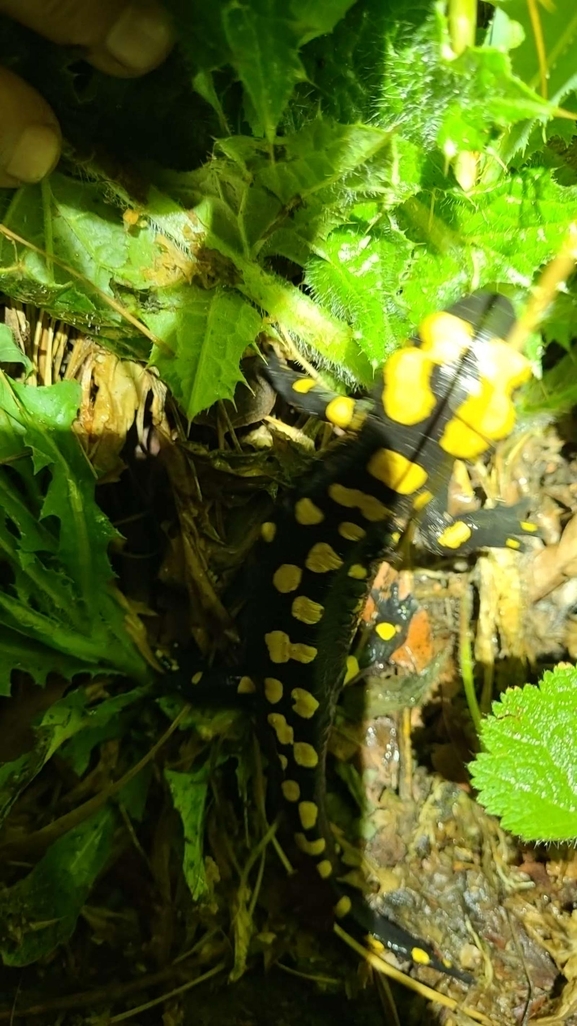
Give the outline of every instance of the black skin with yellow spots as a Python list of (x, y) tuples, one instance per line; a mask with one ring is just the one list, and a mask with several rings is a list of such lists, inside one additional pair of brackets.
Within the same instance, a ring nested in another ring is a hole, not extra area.
[(336, 886), (335, 914), (347, 928), (357, 928), (397, 954), (466, 980), (468, 976), (436, 956), (431, 947), (373, 910), (359, 894), (335, 882), (341, 871), (324, 806), (327, 742), (340, 689), (359, 672), (348, 652), (378, 561), (393, 558), (398, 541), (409, 522), (418, 516), (422, 535), (433, 551), (455, 557), (485, 545), (521, 547), (520, 535), (534, 533), (535, 527), (505, 508), (452, 518), (440, 511), (434, 497), (445, 493), (455, 458), (477, 458), (510, 433), (514, 423), (513, 390), (531, 375), (526, 359), (502, 343), (514, 320), (512, 308), (505, 298), (481, 292), (465, 298), (448, 311), (427, 318), (414, 342), (395, 353), (386, 363), (371, 401), (357, 401), (329, 393), (312, 380), (287, 370), (271, 355), (267, 375), (279, 393), (297, 408), (321, 414), (348, 433), (312, 467), (264, 525), (243, 619), (246, 667), (250, 677), (240, 678), (236, 688), (242, 695), (255, 691), (265, 725), (276, 749), (282, 790), (297, 846), (314, 860), (320, 877)]
[[(426, 507), (448, 481), (455, 458), (477, 458), (510, 433), (515, 419), (511, 392), (530, 375), (528, 361), (501, 342), (514, 321), (509, 301), (489, 293), (468, 297), (451, 310), (426, 320), (417, 343), (398, 351), (386, 364), (371, 406), (331, 397), (311, 380), (291, 373), (285, 377), (275, 357), (270, 363), (269, 378), (289, 402), (301, 409), (323, 407), (327, 418), (351, 433), (313, 467), (265, 525), (246, 616), (246, 650), (251, 674), (263, 703), (263, 717), (272, 732), (282, 775), (282, 789), (291, 817), (296, 845), (315, 860), (320, 877), (333, 880), (341, 872), (324, 806), (327, 741), (338, 698), (347, 670), (347, 656), (377, 560), (392, 557), (400, 535), (416, 514), (426, 519)], [(435, 513), (424, 534), (435, 551), (453, 556), (487, 544), (521, 546), (517, 537), (535, 529), (504, 510), (483, 511), (454, 519)], [(430, 946), (373, 912), (359, 895), (338, 885), (335, 912), (344, 921), (353, 919), (382, 944), (401, 955), (461, 977), (460, 972), (436, 957)]]

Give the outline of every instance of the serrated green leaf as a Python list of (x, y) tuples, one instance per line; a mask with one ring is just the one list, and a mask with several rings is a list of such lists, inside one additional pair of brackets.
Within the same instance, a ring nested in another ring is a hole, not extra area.
[[(539, 22), (539, 33), (543, 44), (544, 60), (539, 59), (535, 28), (530, 7), (524, 0), (507, 0), (506, 7), (495, 12), (494, 21), (489, 30), (489, 38), (497, 41), (514, 43), (510, 56), (514, 73), (533, 90), (558, 107), (568, 98), (569, 112), (577, 113), (577, 107), (571, 95), (577, 87), (577, 76), (574, 56), (577, 37), (577, 17), (574, 10), (568, 10), (566, 4), (537, 5), (534, 13)], [(513, 160), (517, 154), (529, 154), (543, 149), (543, 135), (558, 135), (571, 137), (575, 130), (574, 121), (552, 117), (544, 130), (542, 117), (535, 121), (529, 115), (529, 120), (511, 125), (496, 148), (498, 162), (487, 167), (485, 177), (488, 182), (502, 173), (502, 168)]]
[(380, 0), (365, 0), (354, 4), (343, 19), (336, 24), (331, 34), (322, 35), (302, 50), (302, 58), (310, 85), (297, 87), (296, 96), (304, 108), (303, 117), (309, 116), (309, 105), (315, 114), (318, 109), (318, 97), (322, 97), (322, 109), (324, 117), (333, 118), (342, 123), (369, 122), (374, 115), (374, 105), (383, 79), (386, 56), (386, 36), (392, 20), (409, 18), (414, 11), (414, 5), (408, 10), (407, 5), (395, 12), (390, 2), (385, 4)]
[(538, 91), (543, 85), (542, 75), (545, 75), (545, 95), (557, 106), (577, 85), (577, 71), (575, 65), (575, 46), (577, 42), (577, 10), (563, 3), (551, 4), (539, 4), (536, 9), (544, 48), (545, 66), (541, 67), (530, 6), (523, 0), (507, 0), (505, 8), (496, 12), (495, 20), (497, 24), (495, 30), (502, 37), (504, 31), (512, 31), (501, 26), (501, 19), (506, 19), (518, 26), (516, 42), (519, 44), (512, 48), (511, 59), (513, 69), (517, 76), (533, 90)]
[[(55, 650), (49, 643), (44, 644), (17, 630), (12, 630), (4, 625), (0, 625), (0, 697), (8, 697), (11, 692), (11, 679), (13, 670), (19, 670), (30, 675), (37, 684), (44, 685), (49, 673), (58, 673), (67, 679), (72, 679), (76, 673), (86, 672), (86, 663), (78, 656), (72, 656)], [(94, 666), (94, 673), (106, 672), (106, 666)]]
[(479, 791), (479, 800), (493, 814), (500, 816), (505, 828), (527, 840), (568, 841), (577, 838), (577, 756), (572, 740), (577, 729), (577, 669), (567, 666), (559, 666), (553, 671), (546, 672), (538, 686), (508, 689), (492, 707), (492, 715), (482, 722), (481, 740), (485, 749), (470, 767), (474, 785)]
[(155, 347), (150, 362), (157, 367), (190, 419), (220, 398), (232, 398), (235, 386), (241, 378), (239, 370), (239, 360), (244, 350), (253, 343), (261, 327), (261, 318), (258, 312), (237, 294), (221, 287), (208, 292), (191, 287), (173, 291), (163, 311), (147, 315), (147, 320), (154, 331), (164, 339), (171, 352)]
[(209, 768), (206, 764), (198, 769), (184, 773), (165, 769), (165, 777), (169, 786), (174, 805), (181, 818), (184, 837), (183, 872), (193, 900), (197, 901), (205, 895), (208, 891), (203, 855), (204, 823), (209, 777)]
[(46, 388), (35, 388), (14, 382), (0, 372), (0, 558), (4, 566), (3, 583), (0, 589), (0, 624), (8, 644), (0, 673), (1, 685), (8, 692), (11, 669), (38, 667), (42, 651), (46, 658), (37, 680), (43, 683), (49, 671), (59, 669), (94, 671), (105, 668), (145, 679), (148, 675), (146, 665), (126, 633), (124, 612), (110, 587), (112, 573), (106, 549), (116, 533), (95, 502), (95, 478), (72, 428), (79, 401), (79, 385), (65, 381)]
[(232, 63), (243, 84), (252, 105), (246, 110), (255, 136), (263, 135), (272, 143), (279, 121), (296, 83), (305, 79), (304, 68), (298, 55), (299, 39), (295, 24), (287, 15), (286, 4), (280, 0), (257, 0), (250, 5), (230, 4), (224, 11), (224, 28), (227, 41), (232, 53)]
[(2, 236), (0, 240), (0, 259), (3, 267), (12, 270), (0, 270), (0, 282), (7, 291), (33, 300), (37, 297), (38, 305), (50, 306), (55, 316), (64, 316), (76, 322), (116, 326), (123, 325), (120, 315), (101, 295), (114, 297), (116, 287), (148, 289), (154, 278), (153, 269), (161, 260), (162, 254), (153, 227), (146, 227), (127, 233), (119, 211), (103, 200), (102, 187), (92, 182), (83, 183), (55, 172), (43, 186), (26, 186), (16, 191), (5, 217), (5, 225), (48, 255), (44, 255), (24, 246), (18, 246), (19, 262), (14, 267), (14, 243)]
[(555, 112), (555, 105), (549, 103), (513, 75), (508, 54), (486, 48), (468, 50), (449, 65), (454, 91), (458, 98), (447, 105), (437, 137), (438, 144), (444, 153), (451, 157), (462, 151), (484, 151), (487, 146), (496, 127), (506, 128), (528, 118), (549, 119)]
[(319, 191), (337, 183), (345, 176), (390, 146), (390, 133), (365, 125), (342, 125), (328, 123), (319, 118), (300, 131), (282, 140), (285, 159), (262, 169), (256, 176), (258, 182), (264, 185), (286, 205), (296, 196), (306, 200)]
[(0, 363), (9, 363), (22, 364), (25, 368), (27, 373), (33, 368), (33, 364), (28, 357), (13, 340), (12, 333), (8, 325), (0, 323)]
[(407, 269), (414, 247), (400, 232), (389, 231), (376, 233), (374, 237), (367, 231), (343, 228), (333, 232), (323, 246), (324, 259), (312, 259), (306, 266), (306, 281), (317, 299), (330, 308), (331, 312), (355, 325), (355, 339), (374, 367), (379, 366), (400, 341), (399, 330), (404, 320), (402, 307), (395, 317), (393, 313), (395, 292)]
[(29, 874), (13, 886), (4, 889), (0, 895), (0, 953), (6, 966), (24, 966), (49, 955), (59, 945), (67, 941), (73, 933), (79, 914), (95, 880), (104, 867), (111, 854), (116, 818), (114, 810), (107, 806), (52, 844), (44, 856)]
[[(121, 712), (132, 704), (142, 699), (146, 692), (144, 688), (138, 688), (95, 704), (85, 688), (77, 688), (53, 703), (34, 726), (34, 745), (29, 751), (15, 760), (0, 765), (0, 822), (2, 822), (18, 797), (57, 751), (63, 750), (63, 755), (75, 763), (75, 768), (79, 769), (94, 744), (98, 743), (98, 732), (104, 733), (111, 724), (118, 724)], [(50, 651), (43, 653), (43, 666), (50, 665)], [(0, 630), (0, 645), (6, 635)]]

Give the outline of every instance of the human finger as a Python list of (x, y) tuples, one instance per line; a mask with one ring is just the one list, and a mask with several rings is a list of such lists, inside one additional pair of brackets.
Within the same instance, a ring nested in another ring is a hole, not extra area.
[(26, 183), (38, 182), (55, 167), (60, 154), (61, 134), (57, 119), (46, 101), (29, 85), (8, 69), (0, 67), (0, 187), (13, 187)]
[(100, 70), (112, 75), (130, 77), (147, 73), (162, 62), (172, 47), (173, 33), (169, 15), (156, 0), (139, 0), (135, 3), (128, 0), (0, 0), (0, 11), (58, 44), (83, 47), (87, 60)]

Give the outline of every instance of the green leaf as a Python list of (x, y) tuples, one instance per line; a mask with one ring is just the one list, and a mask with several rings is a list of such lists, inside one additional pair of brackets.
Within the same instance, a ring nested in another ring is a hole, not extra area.
[(538, 91), (542, 86), (542, 72), (546, 77), (545, 86), (547, 98), (558, 106), (568, 94), (577, 87), (577, 70), (575, 64), (575, 46), (577, 42), (577, 10), (565, 4), (538, 4), (537, 11), (544, 46), (545, 66), (542, 70), (539, 60), (534, 26), (532, 22), (530, 6), (523, 0), (507, 0), (505, 8), (497, 11), (495, 17), (496, 26), (494, 32), (500, 34), (511, 29), (502, 27), (501, 21), (506, 19), (517, 26), (517, 44), (511, 53), (512, 68), (516, 75), (533, 90)]
[(283, 204), (287, 204), (296, 197), (306, 200), (320, 191), (336, 185), (346, 176), (388, 148), (390, 143), (390, 133), (367, 125), (341, 125), (328, 123), (319, 118), (298, 132), (282, 139), (285, 159), (267, 166), (257, 174), (257, 181), (267, 187)]
[(452, 158), (457, 152), (471, 150), (483, 151), (489, 143), (495, 127), (506, 128), (528, 118), (549, 119), (555, 112), (555, 106), (546, 101), (513, 75), (508, 55), (488, 48), (468, 50), (450, 65), (450, 73), (454, 80), (454, 87), (458, 98), (447, 105), (437, 138), (438, 144), (445, 154)]
[(8, 325), (0, 323), (0, 363), (6, 363), (23, 364), (27, 373), (33, 368), (33, 364), (27, 356), (13, 340), (12, 333)]
[(298, 54), (298, 35), (293, 21), (286, 17), (287, 9), (286, 3), (275, 0), (257, 0), (250, 5), (244, 4), (229, 4), (224, 13), (224, 25), (226, 37), (232, 53), (232, 62), (251, 101), (251, 106), (247, 111), (255, 136), (263, 135), (272, 143), (278, 123), (297, 82), (305, 79), (305, 72)]
[[(489, 38), (497, 43), (514, 44), (511, 53), (512, 70), (520, 80), (555, 106), (560, 106), (569, 97), (568, 104), (570, 112), (577, 113), (575, 102), (571, 95), (577, 87), (577, 73), (575, 67), (575, 44), (577, 40), (577, 14), (565, 4), (540, 4), (535, 8), (544, 49), (544, 61), (540, 62), (530, 6), (523, 0), (507, 0), (506, 7), (495, 12), (494, 21), (489, 30)], [(543, 150), (543, 135), (573, 136), (575, 129), (573, 121), (555, 117), (547, 119), (537, 116), (537, 122), (529, 115), (530, 120), (511, 126), (500, 141), (496, 149), (499, 162), (508, 164), (520, 153), (536, 152)], [(498, 166), (488, 169), (488, 178), (499, 173)], [(543, 129), (543, 120), (549, 120), (549, 124)]]
[(198, 769), (183, 773), (165, 769), (165, 777), (169, 786), (174, 805), (181, 818), (184, 836), (183, 872), (193, 900), (197, 901), (208, 892), (209, 886), (206, 877), (203, 855), (204, 823), (209, 777), (209, 766), (205, 765)]
[(5, 966), (25, 966), (47, 956), (71, 937), (81, 910), (96, 879), (110, 858), (117, 814), (107, 806), (55, 842), (32, 871), (15, 885), (4, 889), (0, 895), (0, 952)]
[[(77, 688), (53, 703), (34, 727), (35, 740), (32, 749), (11, 762), (0, 765), (0, 823), (4, 819), (17, 798), (54, 754), (61, 750), (64, 757), (68, 759), (79, 774), (85, 771), (92, 747), (105, 737), (106, 732), (121, 722), (120, 715), (123, 710), (143, 697), (146, 692), (144, 688), (134, 689), (96, 704), (85, 688)], [(49, 663), (49, 652), (45, 662)]]
[(306, 75), (299, 51), (308, 42), (318, 36), (328, 34), (356, 0), (258, 0), (248, 3), (237, 0), (223, 0), (192, 10), (184, 0), (172, 0), (171, 6), (181, 31), (182, 44), (195, 71), (194, 84), (222, 118), (223, 107), (207, 74), (230, 64), (244, 87), (246, 113), (255, 135), (264, 136), (270, 143), (296, 84), (305, 81)]
[(306, 280), (316, 298), (331, 309), (334, 314), (355, 325), (355, 339), (374, 367), (381, 365), (386, 356), (398, 346), (400, 338), (399, 331), (405, 323), (405, 312), (401, 306), (394, 314), (394, 297), (398, 282), (402, 280), (410, 263), (414, 247), (399, 231), (378, 231), (373, 235), (361, 229), (343, 228), (334, 231), (324, 245), (324, 259), (312, 259), (307, 266)]
[(79, 401), (79, 385), (66, 381), (41, 389), (13, 382), (0, 372), (0, 560), (4, 569), (0, 591), (0, 626), (8, 643), (0, 672), (0, 690), (8, 694), (11, 669), (38, 669), (42, 650), (46, 656), (36, 680), (42, 683), (53, 669), (94, 672), (107, 670), (147, 679), (147, 666), (130, 639), (125, 626), (125, 613), (111, 586), (112, 574), (107, 551), (110, 541), (118, 536), (95, 502), (95, 478), (72, 427)]
[(563, 665), (545, 673), (538, 686), (508, 689), (498, 702), (493, 703), (493, 714), (482, 723), (481, 741), (485, 749), (470, 767), (474, 785), (479, 791), (479, 800), (493, 814), (500, 816), (505, 828), (527, 840), (552, 841), (568, 841), (577, 838), (577, 754), (571, 741), (577, 729), (577, 669)]
[(254, 343), (262, 323), (261, 315), (239, 295), (220, 287), (209, 292), (189, 287), (176, 289), (169, 296), (165, 295), (165, 307), (161, 312), (148, 314), (146, 319), (154, 331), (165, 340), (166, 348), (154, 347), (150, 362), (156, 366), (190, 419), (220, 398), (233, 398), (235, 385), (242, 377), (239, 371), (239, 361), (245, 349)]
[[(105, 298), (115, 300), (118, 289), (148, 289), (154, 281), (154, 266), (161, 265), (162, 253), (154, 228), (149, 225), (127, 232), (119, 212), (104, 199), (102, 187), (95, 183), (80, 182), (55, 172), (43, 186), (27, 186), (16, 191), (5, 217), (6, 226), (44, 252), (45, 256), (25, 246), (17, 246), (18, 262), (14, 264), (15, 244), (4, 237), (0, 236), (0, 260), (4, 270), (0, 270), (0, 282), (6, 291), (50, 308), (53, 314), (77, 322), (120, 327), (123, 322), (120, 314)], [(125, 327), (126, 334), (133, 337), (134, 329)]]

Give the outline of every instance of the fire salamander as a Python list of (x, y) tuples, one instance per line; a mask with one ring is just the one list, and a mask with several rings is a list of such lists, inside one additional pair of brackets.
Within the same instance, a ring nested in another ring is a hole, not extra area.
[(511, 394), (531, 376), (528, 360), (503, 342), (515, 319), (511, 305), (503, 296), (478, 292), (423, 320), (417, 337), (386, 360), (371, 402), (326, 393), (316, 381), (292, 371), (272, 356), (266, 373), (276, 390), (298, 409), (311, 410), (345, 431), (343, 439), (318, 460), (264, 525), (243, 623), (248, 676), (241, 679), (239, 691), (256, 691), (263, 721), (275, 744), (283, 794), (297, 847), (315, 862), (318, 877), (334, 884), (334, 915), (345, 928), (358, 928), (373, 941), (418, 964), (425, 964), (465, 980), (469, 977), (435, 954), (431, 947), (373, 910), (358, 891), (337, 882), (342, 872), (325, 810), (325, 764), (328, 738), (340, 690), (360, 670), (349, 650), (378, 560), (393, 558), (400, 536), (417, 515), (422, 539), (434, 552), (454, 557), (486, 546), (522, 547), (522, 536), (537, 531), (514, 507), (484, 510), (452, 518), (441, 510), (455, 458), (474, 461), (511, 432), (516, 418)]

